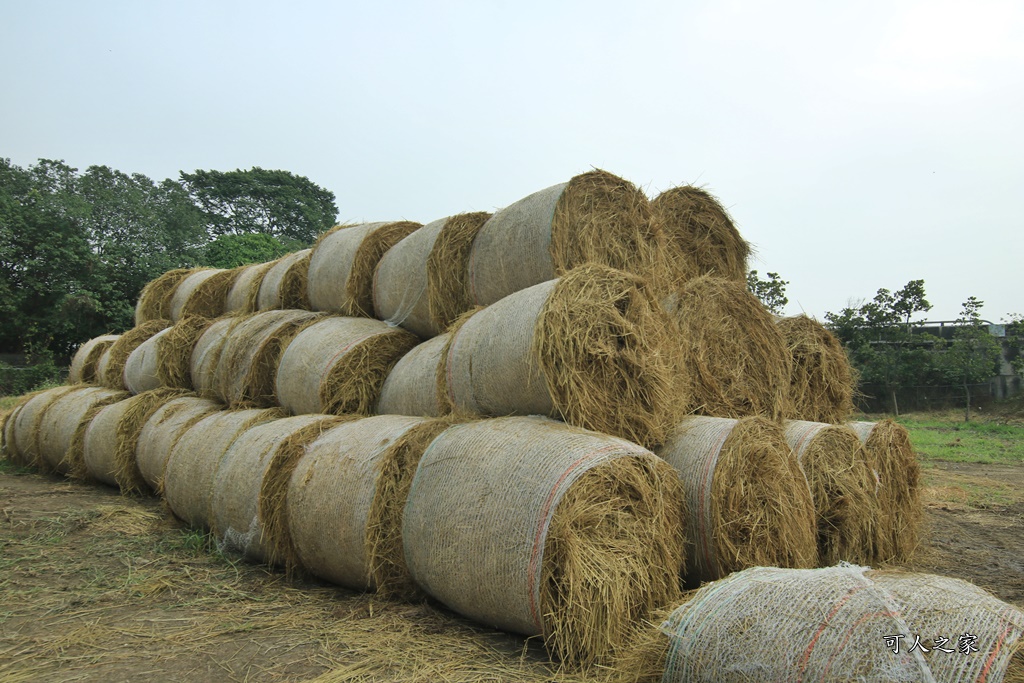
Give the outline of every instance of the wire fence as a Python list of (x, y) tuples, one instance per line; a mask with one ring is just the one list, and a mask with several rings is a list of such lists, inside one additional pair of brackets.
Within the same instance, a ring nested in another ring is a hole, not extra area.
[[(963, 385), (925, 385), (904, 387), (896, 391), (896, 399), (900, 412), (917, 411), (942, 410), (966, 407), (967, 395)], [(861, 395), (857, 401), (857, 407), (867, 413), (886, 412), (892, 411), (892, 394), (882, 385), (863, 385), (858, 388)], [(995, 399), (991, 382), (966, 385), (970, 395), (971, 406), (983, 406)]]

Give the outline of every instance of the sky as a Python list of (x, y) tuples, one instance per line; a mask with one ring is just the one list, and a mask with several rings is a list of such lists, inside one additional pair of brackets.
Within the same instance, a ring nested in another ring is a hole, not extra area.
[(923, 278), (934, 320), (953, 319), (970, 295), (985, 301), (982, 316), (994, 322), (1024, 311), (1021, 271), (1024, 232), (1024, 1), (862, 0), (855, 2), (719, 0), (619, 1), (264, 2), (0, 1), (0, 156), (27, 167), (41, 158), (60, 159), (79, 169), (100, 164), (160, 180), (197, 170), (285, 169), (334, 192), (341, 221), (431, 220), (466, 211), (491, 211), (596, 167), (629, 179), (652, 197), (674, 185), (697, 184), (719, 197), (756, 253), (749, 267), (779, 274), (789, 283), (787, 312), (822, 316)]

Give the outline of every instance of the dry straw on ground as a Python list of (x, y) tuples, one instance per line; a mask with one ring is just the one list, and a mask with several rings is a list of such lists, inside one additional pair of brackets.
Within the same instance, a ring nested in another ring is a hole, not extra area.
[(13, 464), (39, 467), (39, 441), (41, 420), (47, 409), (52, 403), (69, 393), (83, 389), (86, 385), (71, 385), (37, 391), (23, 396), (20, 403), (8, 417), (4, 429), (4, 443), (8, 458)]
[(770, 314), (756, 297), (747, 290), (745, 283), (715, 277), (705, 276), (688, 281), (679, 288), (669, 312), (678, 331), (676, 338), (682, 357), (681, 380), (686, 383), (686, 393), (691, 397), (686, 412), (710, 416), (736, 418), (755, 415), (776, 419), (791, 416), (792, 408), (789, 389), (792, 373), (792, 364), (785, 340)]
[(136, 306), (135, 321), (136, 326), (140, 325), (151, 320), (171, 319), (172, 302), (176, 289), (187, 277), (199, 270), (183, 268), (169, 271), (151, 281), (143, 288)]
[[(296, 277), (301, 277), (304, 281), (308, 270), (308, 257), (312, 250), (307, 249), (291, 253), (275, 261), (264, 275), (257, 296), (256, 309), (260, 311), (273, 310), (288, 308), (286, 304), (286, 296), (293, 296)], [(298, 269), (297, 273), (289, 275), (293, 269)]]
[(443, 332), (452, 321), (472, 306), (466, 275), (470, 250), (475, 236), (490, 215), (486, 213), (467, 213), (444, 218), (430, 223), (414, 231), (387, 251), (378, 264), (373, 277), (373, 306), (377, 317), (410, 330), (421, 337), (430, 338)]
[(856, 385), (855, 375), (845, 351), (835, 335), (817, 321), (804, 315), (778, 319), (777, 324), (784, 337), (792, 359), (792, 378), (790, 384), (790, 394), (794, 407), (794, 415), (796, 419), (837, 424), (848, 420), (854, 409), (853, 401)]
[(36, 463), (41, 470), (61, 474), (70, 474), (82, 459), (82, 437), (91, 417), (103, 406), (127, 398), (127, 393), (104, 388), (88, 386), (75, 391), (68, 392), (48, 405), (43, 412), (39, 421), (37, 442), (39, 457)]
[(172, 400), (158, 408), (145, 423), (139, 433), (135, 454), (139, 471), (149, 488), (157, 492), (161, 490), (165, 466), (172, 450), (177, 441), (188, 428), (210, 413), (223, 409), (222, 405), (205, 399), (192, 397), (184, 397)]
[(178, 321), (161, 338), (159, 344), (156, 373), (162, 386), (192, 390), (193, 388), (190, 370), (191, 356), (198, 340), (212, 323), (210, 319), (200, 316), (188, 316)]
[(400, 221), (337, 226), (320, 237), (314, 248), (309, 268), (308, 285), (309, 299), (312, 309), (349, 316), (374, 317), (373, 294), (373, 276), (378, 263), (388, 250), (422, 225), (416, 222)]
[(879, 550), (880, 561), (898, 563), (906, 562), (917, 548), (920, 538), (920, 529), (924, 513), (920, 495), (920, 466), (907, 429), (890, 418), (879, 422), (854, 422), (849, 425), (865, 445), (869, 465), (876, 474), (879, 482), (878, 498), (883, 508), (888, 514), (881, 520), (889, 527)]
[(208, 529), (212, 526), (212, 512), (211, 505), (217, 473), (225, 454), (237, 437), (251, 428), (286, 416), (281, 409), (266, 409), (224, 410), (205, 415), (182, 432), (171, 449), (164, 467), (161, 493), (173, 514), (193, 528)]
[(276, 368), (276, 392), (281, 405), (293, 413), (370, 414), (376, 409), (381, 388), (387, 376), (399, 359), (420, 341), (409, 332), (374, 319), (331, 316), (309, 325), (299, 332), (284, 351)]
[(67, 380), (67, 384), (92, 383), (96, 381), (97, 366), (103, 353), (118, 339), (119, 335), (103, 335), (87, 341), (78, 348), (72, 360)]
[(453, 334), (445, 360), (447, 395), (456, 412), (479, 415), (538, 414), (557, 416), (574, 425), (626, 438), (648, 447), (661, 443), (688, 398), (680, 388), (678, 362), (674, 355), (678, 345), (670, 333), (670, 321), (642, 278), (594, 264), (577, 268), (562, 278), (522, 290), (472, 315)]
[(300, 332), (320, 319), (322, 314), (290, 309), (259, 312), (247, 317), (240, 317), (228, 332), (216, 362), (214, 389), (218, 399), (233, 408), (242, 407), (270, 407), (278, 404), (275, 382), (278, 366), (282, 359), (282, 354)]
[(291, 457), (279, 459), (278, 473), (264, 478), (260, 507), (266, 533), (274, 545), (286, 550), (287, 564), (300, 567), (319, 577), (354, 590), (374, 590), (390, 596), (412, 596), (416, 590), (405, 564), (401, 532), (404, 509), (417, 464), (426, 447), (451, 422), (412, 417), (382, 415), (353, 421), (333, 427), (303, 449), (293, 449)]
[(326, 429), (338, 422), (338, 418), (321, 415), (301, 415), (273, 420), (250, 428), (238, 435), (220, 460), (215, 477), (210, 501), (213, 533), (225, 547), (257, 562), (279, 563), (284, 559), (282, 550), (271, 542), (271, 536), (267, 534), (260, 511), (261, 493), (268, 477), (274, 474), (273, 461), (286, 456), (280, 452), (289, 439), (298, 436), (307, 443), (314, 440)]
[(191, 274), (181, 282), (175, 291), (171, 301), (170, 319), (175, 322), (191, 315), (198, 315), (211, 318), (225, 314), (228, 294), (239, 273), (237, 269), (228, 270), (222, 269), (202, 269)]
[(685, 487), (689, 507), (688, 538), (691, 545), (687, 585), (717, 579), (739, 569), (761, 565), (808, 567), (815, 566), (817, 555), (814, 510), (809, 487), (788, 444), (781, 426), (764, 418), (752, 417), (739, 420), (707, 417), (687, 417), (678, 424), (658, 454), (675, 468)]
[(719, 200), (703, 189), (691, 186), (680, 186), (661, 193), (651, 204), (652, 220), (664, 231), (668, 259), (671, 263), (673, 279), (677, 285), (691, 278), (710, 275), (745, 283), (750, 246), (742, 237)]
[(676, 599), (684, 557), (685, 498), (678, 477), (666, 463), (634, 444), (539, 417), (512, 417), (452, 426), (435, 439), (421, 458), (406, 505), (402, 532), (408, 569), (418, 585), (448, 607), (481, 623), (519, 633), (543, 636), (551, 652), (569, 666), (586, 666), (607, 660), (624, 643), (634, 623), (648, 616), (651, 610)]
[[(687, 683), (739, 681), (754, 683), (788, 680), (869, 681), (945, 681), (972, 682), (1021, 680), (1024, 675), (1024, 612), (965, 581), (933, 575), (871, 570), (851, 564), (821, 569), (801, 570), (759, 567), (740, 572), (696, 590), (647, 638), (640, 639), (637, 655), (620, 663), (617, 681)], [(977, 650), (966, 654), (957, 650), (966, 627)], [(916, 635), (925, 647), (913, 647)], [(934, 648), (937, 637), (948, 639)]]
[(153, 390), (163, 386), (157, 370), (160, 362), (162, 341), (175, 326), (171, 326), (160, 331), (139, 345), (129, 356), (125, 364), (123, 375), (125, 387), (130, 393), (135, 394)]
[(468, 266), (470, 298), (473, 304), (491, 304), (512, 293), (555, 278), (582, 264), (593, 263), (645, 276), (660, 283), (666, 272), (663, 236), (658, 226), (651, 223), (650, 204), (643, 192), (627, 181), (600, 169), (573, 177), (570, 181), (532, 194), (497, 212), (481, 229), (474, 240)]
[(256, 312), (258, 304), (258, 296), (263, 279), (275, 262), (268, 262), (242, 266), (227, 296), (225, 307), (225, 313), (235, 313), (246, 314)]
[(375, 412), (384, 415), (401, 415), (435, 417), (447, 414), (451, 411), (443, 381), (442, 361), (451, 336), (450, 331), (418, 344), (400, 359), (388, 374), (381, 388)]
[(856, 434), (846, 426), (804, 421), (787, 421), (785, 425), (786, 438), (797, 458), (810, 486), (815, 507), (820, 565), (831, 565), (841, 561), (871, 564), (882, 558), (878, 555), (882, 521), (888, 513), (876, 496), (876, 479), (867, 463), (864, 448)]
[(124, 369), (130, 355), (140, 345), (154, 335), (170, 326), (170, 321), (162, 319), (148, 321), (131, 329), (121, 335), (102, 356), (97, 368), (98, 374), (102, 369), (102, 375), (96, 377), (102, 385), (108, 388), (118, 390), (126, 389), (124, 378)]

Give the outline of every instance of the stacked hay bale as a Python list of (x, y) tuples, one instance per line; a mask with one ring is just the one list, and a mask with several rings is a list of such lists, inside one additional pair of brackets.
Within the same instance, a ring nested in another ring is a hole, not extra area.
[(187, 277), (195, 273), (197, 269), (182, 268), (169, 271), (150, 282), (143, 288), (136, 306), (135, 321), (136, 326), (140, 325), (151, 320), (171, 319), (171, 303), (178, 287)]
[(223, 314), (226, 308), (228, 294), (239, 274), (239, 270), (213, 269), (198, 269), (185, 277), (174, 290), (170, 303), (170, 320), (176, 322), (190, 315), (200, 315), (206, 317), (215, 317)]
[(111, 335), (107, 334), (91, 339), (80, 345), (73, 357), (66, 384), (93, 383), (97, 380), (97, 365), (105, 351), (118, 340), (119, 335)]
[(804, 315), (777, 319), (777, 325), (786, 341), (792, 361), (792, 373), (789, 389), (794, 419), (835, 424), (847, 421), (853, 412), (854, 389), (856, 385), (855, 374), (844, 349), (834, 334), (814, 319)]
[(307, 284), (311, 250), (305, 249), (287, 255), (275, 262), (262, 277), (256, 301), (256, 310), (261, 311), (295, 308), (309, 310)]
[(153, 336), (170, 326), (170, 321), (162, 319), (158, 319), (145, 322), (120, 335), (116, 341), (102, 354), (96, 368), (96, 374), (100, 384), (114, 390), (127, 390), (124, 374), (125, 367), (130, 356), (136, 349)]

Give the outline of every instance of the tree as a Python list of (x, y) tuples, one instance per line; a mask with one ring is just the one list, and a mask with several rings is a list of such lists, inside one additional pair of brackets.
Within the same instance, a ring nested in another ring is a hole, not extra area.
[(747, 273), (747, 282), (748, 288), (765, 306), (773, 314), (781, 316), (788, 301), (785, 290), (789, 282), (782, 280), (778, 273), (767, 272), (767, 280), (760, 280), (757, 270), (752, 270)]
[(181, 184), (196, 205), (204, 214), (211, 237), (227, 234), (261, 233), (297, 240), (304, 245), (310, 245), (319, 234), (331, 228), (336, 222), (337, 211), (334, 194), (303, 177), (281, 170), (266, 170), (256, 167), (247, 171), (238, 170), (227, 172), (198, 170), (193, 173), (180, 172)]
[(883, 385), (889, 397), (892, 413), (899, 415), (897, 390), (916, 382), (929, 373), (931, 366), (931, 355), (928, 347), (937, 341), (932, 335), (916, 334), (912, 331), (912, 319), (915, 314), (928, 311), (932, 307), (925, 297), (924, 280), (913, 280), (895, 293), (887, 289), (879, 289), (873, 299), (857, 307), (846, 307), (839, 314), (827, 313), (825, 317), (828, 325), (844, 345), (863, 382)]
[(963, 305), (951, 343), (945, 346), (940, 357), (940, 365), (948, 382), (959, 385), (963, 388), (965, 396), (965, 421), (970, 421), (971, 392), (970, 385), (985, 382), (998, 373), (998, 365), (1001, 354), (1000, 342), (989, 332), (988, 325), (980, 318), (980, 311), (984, 303), (971, 295)]
[(221, 235), (207, 245), (203, 251), (202, 261), (203, 265), (219, 268), (232, 268), (242, 265), (271, 261), (281, 257), (290, 251), (280, 240), (267, 234), (259, 233), (236, 235)]

